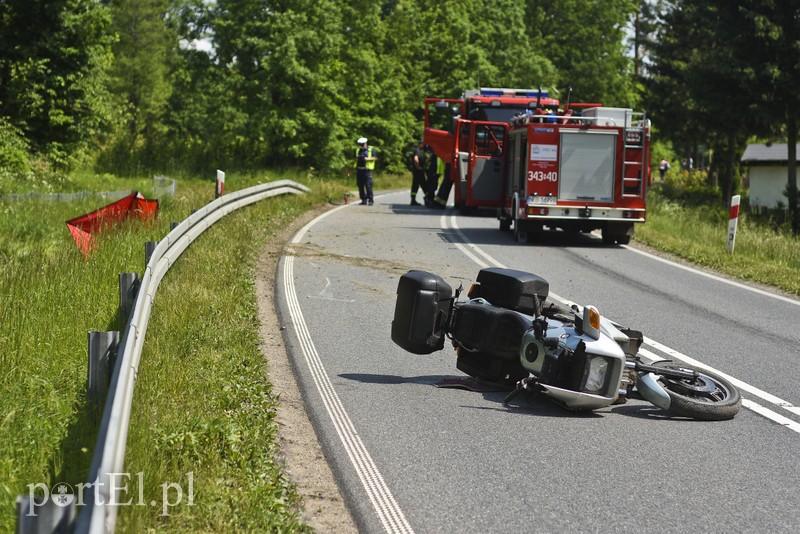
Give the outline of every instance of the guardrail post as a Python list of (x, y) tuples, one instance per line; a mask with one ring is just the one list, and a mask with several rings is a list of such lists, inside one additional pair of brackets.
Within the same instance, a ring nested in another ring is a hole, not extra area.
[(118, 317), (119, 321), (118, 328), (123, 331), (133, 309), (140, 284), (139, 273), (119, 273), (119, 312)]
[(145, 267), (149, 262), (151, 257), (158, 243), (159, 242), (153, 241), (146, 241), (145, 244)]
[(88, 350), (89, 354), (87, 394), (88, 402), (96, 407), (100, 407), (106, 398), (108, 393), (109, 384), (119, 341), (119, 331), (89, 331), (88, 336)]
[[(57, 495), (46, 495), (41, 498), (29, 495), (19, 495), (16, 500), (17, 510), (16, 533), (20, 534), (37, 533), (66, 533), (71, 531), (76, 514), (75, 497), (71, 494), (61, 494)], [(56, 499), (62, 499), (64, 502), (57, 502)]]

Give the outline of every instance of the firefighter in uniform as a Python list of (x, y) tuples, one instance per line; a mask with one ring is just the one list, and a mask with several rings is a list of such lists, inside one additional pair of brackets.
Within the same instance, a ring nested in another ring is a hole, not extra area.
[(411, 170), (412, 174), (411, 195), (411, 200), (410, 204), (413, 206), (421, 204), (416, 199), (417, 192), (421, 189), (424, 197), (427, 192), (427, 188), (424, 165), (424, 140), (419, 140), (417, 148), (414, 149), (412, 156)]
[(373, 205), (373, 184), (372, 171), (375, 167), (376, 156), (374, 147), (368, 146), (368, 140), (363, 137), (357, 140), (358, 147), (355, 156), (356, 179), (359, 190), (359, 196), (361, 200), (360, 205)]
[(453, 183), (450, 177), (450, 165), (445, 165), (443, 161), (439, 158), (440, 161), (443, 167), (443, 178), (440, 184), (437, 192), (431, 203), (431, 207), (437, 209), (443, 209), (446, 207), (448, 199)]
[(427, 189), (425, 193), (425, 206), (432, 207), (440, 179), (444, 173), (444, 163), (442, 159), (435, 155), (431, 147), (426, 147), (427, 153), (426, 163), (427, 185)]

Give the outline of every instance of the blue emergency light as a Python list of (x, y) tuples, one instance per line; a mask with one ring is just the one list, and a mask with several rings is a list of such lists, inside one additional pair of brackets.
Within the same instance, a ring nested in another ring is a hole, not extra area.
[(549, 96), (549, 92), (546, 90), (539, 91), (538, 89), (518, 89), (496, 88), (481, 88), (479, 92), (480, 96), (492, 97), (509, 96), (518, 96), (532, 98), (540, 96), (545, 98)]

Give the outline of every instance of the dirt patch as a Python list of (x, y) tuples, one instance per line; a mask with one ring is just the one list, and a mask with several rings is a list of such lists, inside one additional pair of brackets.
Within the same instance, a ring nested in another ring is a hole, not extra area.
[(303, 501), (302, 514), (303, 521), (319, 532), (357, 533), (358, 529), (348, 509), (318, 441), (316, 433), (308, 417), (283, 341), (275, 306), (275, 282), (278, 262), (292, 236), (309, 221), (334, 206), (327, 206), (305, 214), (271, 237), (260, 254), (255, 275), (255, 288), (261, 325), (260, 332), (262, 352), (267, 360), (267, 367), (274, 394), (280, 398), (277, 415), (280, 444), (287, 474), (296, 487)]
[(287, 245), (286, 251), (295, 257), (312, 258), (323, 258), (348, 264), (357, 267), (362, 267), (369, 268), (383, 272), (400, 275), (405, 273), (412, 267), (400, 262), (362, 257), (337, 254), (327, 251), (315, 244), (305, 243)]

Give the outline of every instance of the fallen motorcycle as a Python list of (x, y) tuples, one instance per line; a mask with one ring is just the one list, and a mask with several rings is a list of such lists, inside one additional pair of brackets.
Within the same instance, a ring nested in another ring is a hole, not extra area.
[(512, 389), (504, 403), (508, 403), (522, 391), (545, 395), (569, 410), (593, 410), (624, 402), (629, 398), (642, 398), (675, 415), (702, 420), (723, 420), (733, 418), (741, 408), (741, 394), (730, 382), (714, 373), (673, 361), (643, 362), (638, 353), (643, 340), (643, 333), (616, 324), (601, 315), (595, 306), (562, 305), (548, 301), (549, 282), (534, 274), (505, 268), (487, 268), (480, 271), (465, 300), (461, 300), (462, 286), (455, 291), (438, 275), (425, 271), (411, 270), (400, 278), (391, 333), (392, 340), (406, 351), (416, 354), (428, 354), (444, 349), (446, 339), (450, 339), (456, 351), (456, 367), (471, 377)]

